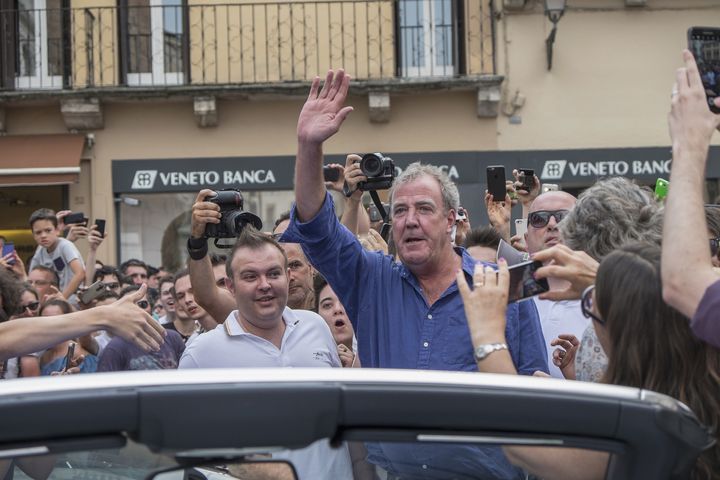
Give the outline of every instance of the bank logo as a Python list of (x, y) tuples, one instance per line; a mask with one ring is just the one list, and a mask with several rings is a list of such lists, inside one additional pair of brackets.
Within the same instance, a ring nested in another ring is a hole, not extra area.
[(133, 189), (152, 189), (154, 185), (157, 175), (157, 170), (137, 170), (135, 174), (131, 187)]
[(541, 177), (542, 180), (558, 180), (562, 179), (567, 162), (566, 160), (549, 160), (545, 162), (542, 172)]

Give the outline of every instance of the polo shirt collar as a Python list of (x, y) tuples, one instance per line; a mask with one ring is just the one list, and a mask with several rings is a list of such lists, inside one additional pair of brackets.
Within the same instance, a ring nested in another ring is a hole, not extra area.
[[(225, 331), (228, 336), (236, 336), (249, 335), (254, 336), (256, 335), (246, 332), (240, 323), (237, 315), (239, 311), (235, 310), (228, 317), (224, 323), (224, 327)], [(282, 318), (286, 326), (286, 334), (293, 329), (299, 324), (300, 320), (290, 308), (285, 307)]]

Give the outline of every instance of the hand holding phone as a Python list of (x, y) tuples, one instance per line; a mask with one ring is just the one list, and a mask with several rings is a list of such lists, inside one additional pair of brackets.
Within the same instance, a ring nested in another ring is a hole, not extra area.
[(715, 100), (720, 94), (720, 28), (700, 27), (691, 27), (688, 31), (688, 48), (694, 56), (705, 92), (708, 105), (711, 111), (716, 114), (720, 114), (720, 107), (715, 106)]
[(534, 272), (543, 266), (542, 262), (536, 261), (529, 261), (509, 267), (510, 277), (510, 281), (508, 303), (524, 300), (536, 295), (549, 291), (549, 285), (547, 279), (535, 279)]
[(2, 250), (2, 257), (10, 266), (15, 265), (15, 250), (14, 243), (9, 241), (4, 243)]
[(106, 221), (105, 219), (96, 219), (95, 222), (96, 228), (101, 238), (104, 238), (105, 231)]
[(83, 225), (87, 224), (88, 218), (84, 216), (84, 212), (72, 212), (64, 217), (64, 221), (65, 225), (78, 224), (83, 224)]
[(101, 281), (97, 281), (88, 287), (78, 295), (79, 300), (85, 305), (89, 305), (91, 301), (95, 299), (106, 290), (105, 284)]
[(488, 166), (486, 172), (488, 193), (493, 196), (493, 202), (504, 202), (507, 194), (505, 172), (504, 166)]
[(72, 361), (74, 357), (75, 348), (76, 344), (73, 342), (69, 342), (67, 353), (65, 357), (64, 367), (63, 371), (65, 372), (69, 370), (72, 366)]

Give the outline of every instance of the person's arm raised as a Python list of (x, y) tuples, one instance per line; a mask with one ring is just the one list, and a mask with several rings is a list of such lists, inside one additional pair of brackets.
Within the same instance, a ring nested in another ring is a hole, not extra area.
[(336, 72), (329, 71), (322, 89), (320, 89), (320, 78), (316, 77), (313, 81), (309, 95), (299, 116), (297, 128), (298, 148), (295, 172), (295, 192), (297, 216), (300, 221), (308, 221), (316, 215), (322, 206), (326, 195), (322, 170), (323, 160), (322, 143), (339, 131), (341, 125), (353, 108), (344, 105), (349, 89), (350, 76), (341, 69)]
[[(707, 237), (707, 227), (704, 214), (703, 199), (705, 168), (711, 137), (720, 124), (720, 115), (713, 114), (708, 107), (705, 93), (697, 66), (691, 53), (685, 49), (683, 56), (685, 67), (677, 70), (668, 120), (672, 144), (673, 159), (669, 190), (665, 205), (665, 215), (663, 235), (662, 264), (663, 297), (666, 302), (688, 317), (693, 317), (707, 288), (719, 279), (713, 271)], [(720, 101), (716, 99), (716, 105), (720, 105)]]

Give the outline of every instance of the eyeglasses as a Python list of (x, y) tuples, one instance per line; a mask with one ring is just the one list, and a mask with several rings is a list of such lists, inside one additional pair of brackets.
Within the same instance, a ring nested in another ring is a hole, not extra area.
[(717, 255), (720, 250), (720, 237), (716, 238), (713, 238), (709, 239), (710, 248), (711, 254), (713, 257)]
[(530, 213), (528, 217), (528, 224), (534, 228), (542, 228), (548, 225), (551, 217), (554, 217), (556, 222), (559, 223), (566, 217), (570, 210), (543, 210)]
[(596, 285), (591, 285), (584, 290), (581, 299), (581, 310), (584, 316), (587, 318), (594, 320), (603, 325), (605, 324), (605, 321), (596, 315), (592, 311), (594, 302), (593, 301), (593, 292)]
[(141, 300), (137, 302), (136, 301), (136, 305), (142, 309), (144, 310), (148, 308), (149, 306), (149, 302), (146, 300)]
[(39, 307), (40, 303), (37, 301), (22, 305), (22, 310), (25, 311), (25, 310), (36, 311)]

